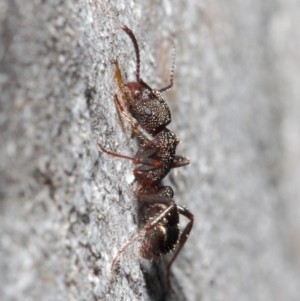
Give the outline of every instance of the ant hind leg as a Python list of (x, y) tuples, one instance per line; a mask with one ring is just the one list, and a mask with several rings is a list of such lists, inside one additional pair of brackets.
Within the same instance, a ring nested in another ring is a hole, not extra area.
[(193, 226), (194, 218), (194, 216), (190, 211), (183, 207), (179, 206), (177, 206), (178, 213), (185, 216), (186, 217), (190, 220), (188, 224), (186, 226), (179, 239), (178, 244), (179, 245), (171, 260), (170, 261), (167, 266), (167, 278), (169, 286), (170, 286), (170, 269), (173, 263), (177, 257), (179, 253), (183, 247), (188, 238), (190, 233)]
[(174, 206), (176, 206), (175, 202), (172, 200), (168, 202), (168, 204), (167, 208), (156, 217), (152, 220), (147, 223), (136, 235), (132, 237), (132, 239), (127, 242), (119, 249), (117, 253), (114, 257), (112, 261), (110, 271), (112, 272), (114, 268), (114, 266), (122, 252), (133, 243), (146, 233), (150, 231), (157, 226), (157, 225), (161, 220), (167, 216), (169, 212), (173, 209)]

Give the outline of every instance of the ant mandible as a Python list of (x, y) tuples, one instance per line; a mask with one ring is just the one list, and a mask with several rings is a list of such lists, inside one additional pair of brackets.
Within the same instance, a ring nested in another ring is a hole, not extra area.
[[(177, 205), (173, 199), (174, 193), (172, 188), (168, 186), (160, 186), (161, 181), (169, 172), (173, 168), (184, 166), (189, 164), (189, 160), (182, 156), (175, 155), (176, 149), (179, 141), (175, 134), (165, 127), (171, 122), (171, 115), (169, 107), (160, 93), (167, 90), (173, 86), (173, 81), (175, 54), (175, 47), (173, 47), (173, 60), (170, 77), (170, 84), (165, 88), (158, 90), (150, 88), (140, 77), (140, 59), (138, 43), (133, 33), (127, 26), (123, 25), (121, 28), (126, 32), (131, 39), (135, 48), (136, 58), (136, 82), (128, 82), (123, 84), (121, 73), (118, 63), (116, 62), (116, 71), (115, 76), (120, 90), (122, 94), (122, 99), (129, 102), (129, 109), (133, 117), (124, 109), (116, 94), (114, 99), (117, 107), (121, 113), (132, 125), (133, 130), (137, 133), (142, 142), (135, 156), (131, 157), (116, 153), (106, 150), (99, 142), (98, 145), (103, 152), (116, 157), (132, 160), (134, 164), (138, 165), (134, 170), (135, 179), (138, 183), (138, 187), (135, 192), (138, 199), (146, 204), (148, 208), (147, 213), (148, 222), (134, 237), (119, 249), (111, 264), (111, 270), (113, 270), (115, 263), (122, 252), (131, 244), (142, 236), (145, 236), (140, 249), (140, 253), (142, 257), (152, 260), (169, 253), (178, 246), (176, 251), (167, 266), (167, 278), (169, 283), (169, 275), (171, 266), (185, 243), (193, 226), (193, 215), (185, 208)], [(178, 227), (180, 214), (185, 216), (190, 220), (181, 235)]]

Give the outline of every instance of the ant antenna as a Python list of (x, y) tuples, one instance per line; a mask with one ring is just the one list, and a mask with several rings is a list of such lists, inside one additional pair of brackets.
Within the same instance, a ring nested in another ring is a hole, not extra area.
[(170, 71), (170, 84), (167, 86), (163, 88), (158, 90), (159, 92), (163, 92), (168, 90), (173, 86), (173, 82), (175, 66), (176, 51), (176, 47), (173, 39), (171, 38), (168, 39), (172, 42), (173, 46), (172, 53), (172, 63)]
[(138, 44), (134, 34), (133, 33), (126, 25), (122, 25), (121, 28), (123, 30), (128, 34), (134, 45), (134, 47), (136, 55), (136, 78), (137, 82), (139, 82), (141, 81), (140, 76), (140, 56)]
[[(121, 24), (121, 29), (125, 31), (128, 35), (132, 41), (133, 43), (136, 55), (136, 79), (138, 83), (139, 83), (148, 89), (152, 91), (154, 90), (140, 78), (140, 56), (139, 47), (135, 36), (133, 32), (127, 26), (123, 24), (122, 26)], [(176, 48), (173, 39), (169, 38), (173, 45), (172, 56), (172, 64), (170, 72), (170, 84), (162, 89), (156, 90), (154, 91), (163, 92), (169, 90), (173, 85), (174, 72), (175, 66)]]

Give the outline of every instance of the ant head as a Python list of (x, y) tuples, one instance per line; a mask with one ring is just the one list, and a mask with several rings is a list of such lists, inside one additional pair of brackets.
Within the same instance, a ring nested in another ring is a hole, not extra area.
[(154, 90), (150, 88), (145, 84), (137, 82), (129, 82), (125, 84), (125, 92), (128, 100), (130, 104), (130, 109), (133, 115), (138, 121), (145, 130), (151, 134), (155, 134), (159, 132), (168, 125), (171, 121), (171, 115), (170, 110), (166, 103), (161, 94), (158, 90)]
[(166, 91), (172, 87), (173, 83), (174, 64), (175, 56), (175, 46), (173, 50), (173, 62), (170, 79), (170, 84), (166, 87), (159, 90), (153, 89), (142, 80), (140, 76), (140, 56), (138, 44), (134, 33), (125, 25), (120, 26), (130, 38), (134, 46), (136, 57), (136, 82), (130, 82), (125, 84), (125, 93), (127, 94), (127, 98), (130, 103), (131, 111), (143, 128), (151, 134), (156, 134), (166, 127), (171, 121), (171, 117), (170, 110), (160, 92)]
[[(150, 260), (159, 258), (161, 256), (170, 253), (176, 246), (178, 241), (179, 235), (179, 230), (178, 226), (179, 222), (179, 214), (176, 205), (153, 229), (145, 234), (143, 242), (140, 249), (140, 254), (142, 257)], [(150, 219), (153, 218), (167, 208), (167, 205), (163, 204), (154, 204), (149, 207), (148, 212), (148, 216)]]

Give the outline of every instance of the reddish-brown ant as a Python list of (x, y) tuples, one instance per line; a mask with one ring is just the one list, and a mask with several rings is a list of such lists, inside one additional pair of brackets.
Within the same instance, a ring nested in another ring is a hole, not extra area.
[[(135, 192), (139, 200), (147, 204), (147, 217), (148, 221), (144, 227), (129, 241), (120, 249), (112, 262), (111, 269), (113, 269), (115, 263), (122, 252), (131, 244), (142, 236), (145, 236), (140, 250), (141, 257), (152, 260), (169, 253), (179, 245), (167, 267), (167, 275), (168, 281), (170, 268), (187, 239), (193, 225), (193, 215), (186, 209), (176, 204), (173, 199), (174, 193), (171, 187), (167, 186), (160, 186), (161, 181), (169, 172), (173, 168), (188, 165), (190, 160), (182, 156), (176, 156), (175, 153), (179, 141), (175, 134), (165, 127), (171, 122), (171, 114), (168, 106), (160, 93), (171, 88), (173, 84), (174, 63), (175, 55), (175, 47), (173, 53), (173, 61), (170, 78), (170, 84), (165, 88), (158, 90), (150, 88), (140, 77), (140, 61), (138, 44), (133, 33), (127, 26), (123, 25), (122, 28), (130, 37), (134, 45), (137, 60), (136, 77), (137, 82), (130, 82), (123, 84), (120, 69), (116, 61), (116, 79), (123, 98), (129, 102), (129, 109), (134, 117), (130, 116), (123, 107), (118, 99), (117, 95), (115, 95), (115, 102), (118, 109), (121, 113), (132, 125), (133, 129), (139, 136), (142, 142), (141, 146), (134, 157), (127, 156), (108, 151), (98, 143), (99, 148), (104, 152), (110, 155), (131, 160), (138, 165), (134, 170), (134, 175), (139, 187)], [(190, 220), (188, 224), (180, 235), (178, 226), (180, 214), (185, 216)]]

